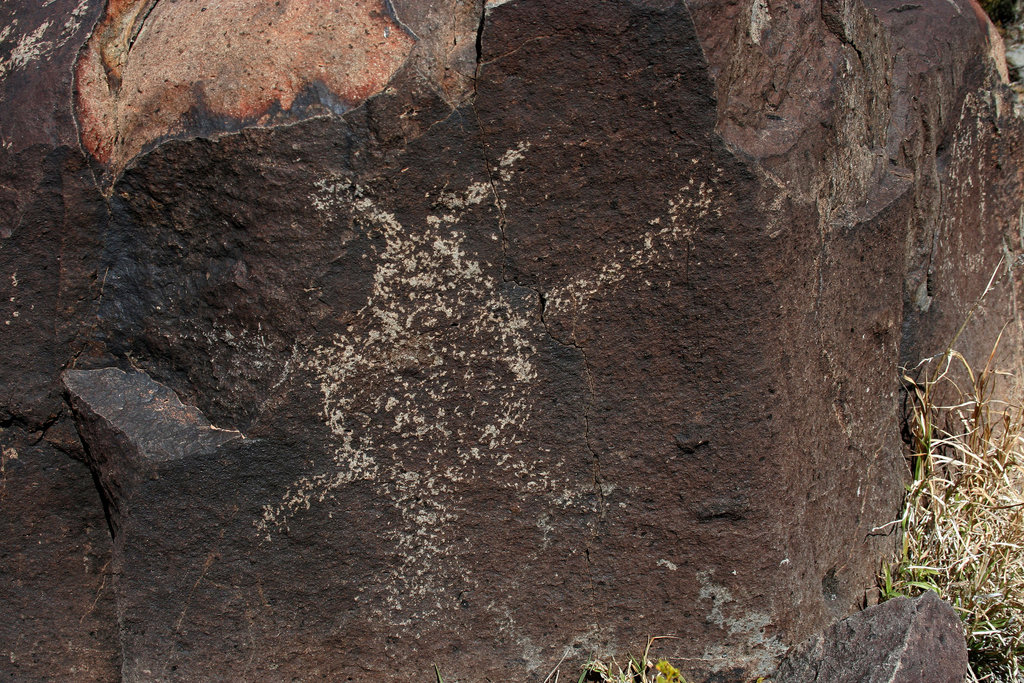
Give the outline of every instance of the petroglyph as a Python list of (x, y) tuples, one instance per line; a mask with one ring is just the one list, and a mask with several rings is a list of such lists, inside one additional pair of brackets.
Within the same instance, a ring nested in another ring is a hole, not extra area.
[(387, 607), (400, 610), (404, 599), (435, 603), (431, 607), (441, 609), (438, 576), (446, 576), (442, 561), (454, 552), (447, 529), (458, 517), (459, 493), (496, 468), (511, 475), (517, 489), (527, 492), (550, 492), (560, 481), (552, 470), (560, 465), (548, 454), (525, 455), (517, 451), (534, 408), (529, 398), (530, 385), (537, 377), (537, 346), (543, 336), (534, 295), (524, 288), (516, 301), (499, 279), (485, 273), (479, 261), (466, 250), (462, 218), (466, 208), (481, 204), (490, 192), (484, 183), (471, 184), (462, 192), (441, 191), (435, 196), (436, 213), (429, 214), (422, 226), (404, 226), (361, 187), (339, 178), (321, 181), (310, 202), (326, 213), (348, 207), (363, 231), (376, 237), (367, 255), (376, 265), (371, 296), (344, 333), (315, 348), (297, 369), (311, 375), (323, 396), (323, 419), (336, 439), (331, 469), (299, 479), (276, 506), (266, 508), (257, 526), (265, 535), (286, 527), (295, 515), (328, 498), (341, 487), (357, 480), (372, 481), (382, 498), (392, 501), (402, 520), (400, 528), (385, 531), (401, 560), (382, 581), (393, 588)]
[(11, 71), (24, 68), (31, 63), (49, 58), (58, 50), (65, 46), (78, 30), (88, 9), (88, 0), (81, 0), (78, 4), (61, 24), (47, 20), (28, 32), (18, 32), (18, 19), (13, 19), (11, 23), (0, 29), (0, 45), (13, 39), (17, 40), (7, 59), (0, 59), (0, 80), (4, 79)]
[(595, 271), (578, 275), (562, 284), (552, 288), (547, 297), (546, 319), (558, 320), (575, 340), (576, 323), (598, 292), (617, 285), (629, 276), (645, 270), (654, 264), (678, 258), (680, 251), (686, 249), (694, 233), (709, 219), (722, 217), (722, 210), (715, 189), (723, 170), (716, 166), (712, 180), (695, 182), (693, 178), (688, 179), (669, 202), (666, 214), (650, 220), (651, 228), (632, 241), (615, 249), (600, 259), (602, 265)]
[(710, 603), (710, 609), (706, 617), (709, 622), (718, 626), (738, 641), (739, 648), (732, 645), (718, 645), (706, 648), (703, 659), (715, 662), (712, 669), (718, 671), (727, 670), (739, 664), (750, 667), (754, 675), (769, 674), (774, 668), (779, 657), (788, 649), (773, 632), (772, 620), (767, 612), (739, 612), (733, 605), (736, 601), (729, 589), (713, 580), (714, 570), (704, 570), (696, 574), (700, 586), (699, 597), (704, 604)]
[[(387, 609), (423, 617), (445, 608), (443, 582), (473, 583), (455, 561), (458, 552), (452, 530), (458, 527), (461, 496), (482, 486), (481, 481), (508, 482), (518, 492), (544, 495), (555, 507), (585, 509), (587, 491), (571, 489), (561, 456), (527, 445), (531, 421), (537, 409), (533, 399), (541, 348), (549, 334), (540, 319), (540, 300), (534, 291), (501, 281), (467, 246), (468, 211), (488, 200), (498, 203), (502, 185), (511, 181), (531, 146), (523, 142), (501, 156), (494, 194), (489, 183), (475, 182), (458, 191), (447, 187), (426, 194), (432, 208), (420, 225), (405, 225), (366, 188), (343, 177), (322, 178), (308, 201), (320, 212), (331, 215), (348, 212), (369, 245), (363, 256), (374, 264), (371, 294), (343, 332), (296, 355), (293, 372), (304, 373), (322, 394), (324, 423), (335, 438), (329, 466), (297, 480), (277, 503), (266, 506), (255, 526), (266, 541), (287, 530), (294, 518), (333, 498), (343, 486), (368, 481), (380, 499), (391, 501), (402, 522), (381, 532), (393, 544), (399, 560), (377, 584), (388, 587)], [(709, 183), (687, 180), (645, 234), (606, 257), (601, 270), (572, 277), (552, 290), (549, 306), (572, 305), (577, 316), (594, 293), (673, 255), (705, 219), (721, 215)], [(546, 539), (551, 530), (543, 513), (536, 523)], [(497, 229), (489, 239), (500, 240)]]
[(749, 35), (754, 43), (760, 45), (761, 40), (765, 31), (768, 27), (771, 17), (767, 0), (753, 0), (750, 11)]
[(509, 149), (501, 156), (498, 162), (498, 170), (499, 176), (502, 182), (508, 182), (512, 179), (515, 166), (518, 162), (522, 161), (524, 157), (524, 153), (529, 149), (530, 143), (523, 141), (518, 144), (516, 148)]

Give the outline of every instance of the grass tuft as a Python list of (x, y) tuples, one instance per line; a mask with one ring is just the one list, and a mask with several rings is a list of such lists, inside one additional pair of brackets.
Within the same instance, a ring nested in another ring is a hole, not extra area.
[[(1017, 387), (1012, 376), (993, 370), (994, 348), (982, 370), (976, 371), (961, 354), (951, 349), (938, 358), (925, 360), (902, 378), (909, 402), (906, 420), (907, 459), (912, 475), (900, 524), (902, 529), (902, 555), (893, 565), (884, 567), (880, 581), (883, 597), (914, 596), (930, 589), (952, 605), (962, 619), (968, 644), (971, 671), (968, 680), (996, 683), (1024, 680), (1020, 662), (1024, 655), (1024, 417), (1024, 408), (1019, 401), (1005, 402), (994, 397)], [(922, 382), (909, 375), (928, 378)]]
[(577, 683), (687, 683), (681, 672), (664, 659), (653, 662), (649, 657), (651, 648), (655, 641), (674, 636), (657, 636), (649, 638), (643, 653), (638, 657), (629, 655), (624, 668), (613, 660), (609, 664), (595, 658), (584, 665)]

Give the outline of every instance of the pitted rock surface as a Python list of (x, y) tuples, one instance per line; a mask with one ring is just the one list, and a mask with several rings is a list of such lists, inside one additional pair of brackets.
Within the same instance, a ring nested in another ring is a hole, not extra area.
[(0, 623), (0, 674), (5, 680), (39, 682), (58, 680), (111, 683), (120, 680), (120, 648), (111, 561), (112, 544), (101, 503), (87, 467), (18, 427), (4, 427), (0, 429), (0, 553), (0, 589), (4, 618)]
[(832, 626), (823, 634), (803, 645), (788, 657), (772, 680), (782, 683), (959, 683), (967, 676), (968, 658), (962, 623), (954, 609), (931, 592), (914, 599), (899, 598), (871, 607)]
[(226, 2), (147, 0), (120, 0), (110, 3), (76, 63), (76, 104), (83, 145), (94, 157), (118, 172), (139, 152), (167, 139), (219, 133), (252, 126), (280, 125), (316, 116), (341, 114), (381, 91), (403, 65), (423, 73), (453, 106), (464, 100), (475, 75), (476, 39), (481, 8), (472, 0), (440, 0), (432, 2), (322, 0), (317, 2)]
[(99, 159), (120, 167), (148, 144), (172, 135), (180, 136), (203, 131), (205, 118), (211, 121), (207, 130), (218, 130), (224, 122), (267, 123), (279, 113), (287, 116), (293, 109), (340, 113), (380, 91), (409, 54), (414, 38), (388, 14), (385, 2), (251, 2), (244, 0), (211, 3), (201, 0), (174, 3), (155, 0), (121, 0), (108, 3), (106, 12), (79, 59), (77, 68), (78, 110), (84, 146)]
[[(61, 450), (91, 462), (116, 536), (110, 556), (116, 579), (95, 613), (119, 615), (102, 657), (76, 645), (50, 668), (118, 662), (123, 680), (274, 679), (428, 680), (436, 663), (447, 680), (538, 680), (595, 654), (631, 652), (651, 634), (686, 634), (658, 643), (691, 681), (744, 680), (773, 673), (784, 653), (858, 609), (880, 559), (890, 552), (904, 474), (898, 425), (898, 365), (943, 350), (999, 265), (997, 282), (959, 341), (967, 354), (986, 352), (1006, 320), (1018, 320), (1022, 119), (1003, 77), (991, 28), (967, 0), (922, 5), (852, 0), (814, 4), (640, 0), (569, 3), (561, 0), (225, 3), (146, 1), (56, 3), (12, 3), (0, 42), (3, 230), (0, 234), (0, 423), (38, 439), (40, 464)], [(32, 586), (61, 581), (66, 566), (42, 563)], [(22, 488), (57, 475), (26, 467)], [(58, 475), (85, 486), (91, 477), (79, 465)], [(93, 584), (77, 581), (70, 602), (84, 605)], [(22, 643), (9, 648), (14, 659), (43, 651)], [(15, 514), (40, 519), (22, 495)], [(103, 518), (99, 494), (88, 513)]]

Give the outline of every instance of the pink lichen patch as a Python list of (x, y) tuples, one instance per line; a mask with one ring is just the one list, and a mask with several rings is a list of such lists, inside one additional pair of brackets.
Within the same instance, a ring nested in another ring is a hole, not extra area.
[(77, 102), (83, 145), (100, 160), (120, 168), (150, 142), (169, 136), (186, 135), (196, 112), (210, 120), (265, 121), (270, 110), (291, 110), (297, 97), (314, 87), (328, 92), (333, 101), (352, 107), (380, 90), (406, 60), (416, 40), (386, 13), (382, 0), (119, 0), (111, 0), (106, 15), (95, 30), (77, 64)]

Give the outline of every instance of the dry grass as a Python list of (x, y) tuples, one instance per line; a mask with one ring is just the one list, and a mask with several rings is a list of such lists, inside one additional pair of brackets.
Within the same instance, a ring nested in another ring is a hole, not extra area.
[[(624, 668), (614, 661), (607, 663), (595, 658), (591, 660), (584, 666), (577, 683), (687, 683), (681, 672), (664, 659), (653, 662), (649, 657), (652, 645), (658, 640), (670, 638), (674, 636), (658, 636), (649, 638), (643, 653), (639, 657), (629, 656)], [(557, 668), (552, 673), (557, 677)]]
[[(657, 641), (676, 637), (674, 636), (657, 636), (649, 638), (641, 656), (628, 655), (624, 668), (613, 659), (606, 662), (594, 657), (582, 666), (577, 680), (574, 675), (563, 679), (567, 682), (574, 679), (578, 683), (687, 683), (681, 672), (664, 659), (660, 659), (655, 663), (649, 658), (652, 646)], [(560, 669), (571, 651), (568, 649), (542, 683), (560, 683), (562, 673)], [(437, 683), (446, 683), (439, 669), (435, 664), (434, 669)], [(763, 679), (758, 679), (758, 683), (765, 683)]]
[(1014, 378), (993, 369), (994, 350), (979, 373), (953, 349), (904, 373), (903, 381), (908, 395), (907, 438), (912, 476), (902, 519), (903, 553), (898, 563), (884, 570), (882, 581), (885, 597), (918, 594), (931, 589), (955, 607), (964, 622), (972, 671), (968, 680), (999, 682), (1024, 680), (1020, 661), (1024, 654), (1024, 407), (1018, 402), (1004, 402), (994, 397), (1014, 387)]

